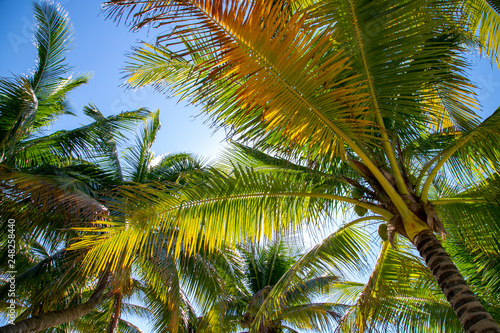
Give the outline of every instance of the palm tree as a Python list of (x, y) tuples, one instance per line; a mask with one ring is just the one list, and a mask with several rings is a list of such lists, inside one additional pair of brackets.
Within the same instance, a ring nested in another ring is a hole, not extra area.
[[(49, 239), (45, 241), (52, 248), (46, 249), (35, 241), (34, 245), (26, 241), (23, 247), (27, 258), (24, 265), (17, 265), (16, 287), (24, 292), (17, 297), (17, 311), (25, 308), (16, 320), (16, 325), (3, 327), (10, 332), (17, 332), (27, 328), (37, 330), (53, 326), (65, 329), (100, 332), (104, 330), (111, 332), (115, 330), (128, 332), (140, 330), (131, 323), (120, 317), (122, 312), (146, 314), (148, 318), (157, 323), (157, 331), (162, 333), (166, 329), (180, 329), (174, 324), (168, 324), (170, 319), (181, 328), (187, 319), (182, 317), (190, 311), (181, 311), (181, 304), (187, 302), (178, 291), (181, 290), (179, 275), (190, 276), (184, 267), (186, 262), (193, 261), (191, 266), (210, 265), (210, 260), (188, 253), (178, 266), (173, 259), (165, 259), (169, 265), (165, 265), (161, 259), (162, 253), (158, 248), (152, 248), (154, 254), (147, 258), (147, 262), (138, 262), (133, 266), (141, 279), (133, 278), (131, 270), (117, 268), (111, 271), (106, 271), (106, 278), (101, 288), (89, 283), (88, 279), (79, 270), (79, 262), (86, 249), (67, 251), (73, 242), (67, 236), (63, 242)], [(110, 209), (110, 214), (121, 214), (113, 209), (114, 202), (128, 199), (115, 196), (114, 187), (121, 184), (160, 182), (165, 184), (184, 183), (189, 181), (189, 174), (201, 171), (205, 165), (203, 161), (188, 154), (175, 154), (163, 156), (157, 162), (151, 148), (160, 127), (158, 110), (145, 120), (133, 146), (124, 149), (123, 168), (116, 154), (110, 157), (108, 182), (95, 182), (99, 187), (94, 189), (93, 194)], [(204, 279), (207, 286), (203, 294), (209, 294), (208, 290), (217, 291), (220, 287), (214, 281), (217, 277), (207, 274)], [(7, 300), (9, 284), (5, 282), (0, 291), (0, 299)], [(44, 320), (55, 311), (66, 314), (57, 319)], [(129, 301), (136, 297), (142, 299), (149, 309)], [(171, 288), (165, 293), (164, 284), (178, 283), (176, 288)], [(3, 260), (2, 274), (8, 272), (7, 261)], [(115, 141), (110, 141), (110, 152), (116, 152)], [(93, 296), (95, 287), (100, 292), (99, 297)], [(188, 302), (183, 306), (189, 310), (191, 306)], [(7, 258), (6, 247), (2, 254)], [(205, 285), (198, 281), (198, 288)], [(6, 311), (8, 303), (1, 307)], [(27, 325), (38, 325), (36, 329)], [(84, 173), (81, 177), (93, 175)], [(208, 295), (206, 302), (211, 299)]]
[[(355, 282), (343, 280), (333, 282), (331, 289), (338, 297), (331, 300), (333, 304), (348, 304), (349, 308), (339, 321), (336, 331), (343, 332), (362, 332), (366, 330), (389, 331), (395, 331), (403, 329), (410, 332), (437, 332), (460, 331), (460, 324), (444, 296), (438, 292), (439, 287), (423, 261), (410, 252), (410, 244), (401, 239), (395, 244), (397, 248), (392, 248), (388, 241), (387, 224), (378, 222), (378, 217), (375, 215), (358, 218), (360, 222), (366, 220), (372, 224), (377, 223), (379, 227), (378, 239), (382, 238), (382, 245), (371, 273), (366, 283)], [(233, 168), (236, 163), (248, 166), (257, 171), (261, 172), (306, 173), (309, 178), (308, 182), (318, 182), (324, 187), (335, 187), (335, 176), (297, 164), (287, 160), (274, 157), (243, 145), (234, 143), (232, 148), (228, 150), (220, 161), (220, 168)], [(339, 242), (338, 246), (347, 247), (345, 242)], [(365, 251), (369, 251), (370, 245), (364, 244)], [(368, 229), (373, 233), (373, 226)], [(374, 238), (371, 243), (376, 243)]]
[[(184, 289), (190, 290), (189, 280), (193, 280), (192, 274), (185, 266), (190, 262), (189, 268), (210, 267), (216, 259), (202, 258), (195, 253), (184, 253), (179, 260), (174, 260), (162, 244), (146, 245), (150, 255), (138, 258), (133, 252), (130, 257), (122, 260), (133, 262), (133, 266), (129, 268), (113, 267), (112, 272), (113, 280), (110, 284), (113, 289), (112, 299), (105, 309), (88, 315), (83, 321), (99, 322), (100, 326), (95, 324), (91, 330), (87, 326), (83, 326), (85, 332), (100, 332), (104, 326), (108, 332), (120, 331), (119, 324), (127, 331), (131, 324), (121, 318), (122, 310), (126, 313), (131, 306), (142, 314), (147, 313), (146, 318), (151, 321), (156, 332), (187, 332), (187, 327), (191, 320), (196, 317)], [(170, 187), (189, 182), (190, 173), (202, 173), (207, 164), (201, 159), (186, 153), (168, 154), (157, 158), (151, 148), (160, 129), (159, 109), (146, 118), (137, 134), (133, 145), (124, 149), (122, 159), (116, 161), (115, 176), (120, 181), (100, 193), (113, 214), (120, 216), (124, 213), (115, 207), (130, 203), (126, 195), (117, 195), (116, 186), (121, 185), (125, 188), (139, 184), (153, 186), (157, 183)], [(205, 275), (197, 273), (197, 277), (204, 280), (197, 283), (197, 288), (203, 288), (204, 294), (210, 294), (210, 290), (219, 292), (220, 288), (216, 282), (217, 276), (210, 273), (210, 268)], [(153, 243), (152, 240), (162, 239), (168, 242), (170, 235), (155, 233), (145, 243)], [(123, 299), (139, 298), (144, 305), (124, 304)], [(121, 230), (125, 225), (116, 225), (114, 232)], [(211, 299), (212, 295), (207, 295), (207, 300)], [(221, 255), (214, 257), (220, 259)]]
[[(282, 2), (250, 1), (147, 1), (109, 0), (109, 16), (119, 17), (130, 11), (134, 28), (157, 23), (162, 27), (169, 26), (168, 33), (160, 34), (157, 47), (149, 45), (136, 50), (130, 69), (130, 84), (135, 87), (150, 84), (163, 91), (172, 91), (197, 104), (202, 104), (206, 113), (217, 123), (228, 128), (241, 139), (251, 141), (256, 147), (307, 161), (312, 168), (322, 166), (357, 189), (354, 198), (340, 188), (336, 193), (318, 194), (303, 185), (301, 193), (310, 197), (344, 201), (369, 209), (387, 223), (391, 241), (398, 235), (408, 238), (421, 254), (459, 318), (466, 331), (500, 331), (498, 326), (470, 290), (434, 233), (446, 233), (440, 217), (446, 206), (442, 200), (448, 196), (433, 189), (436, 182), (441, 181), (466, 190), (480, 186), (498, 172), (498, 111), (482, 122), (473, 110), (476, 106), (472, 91), (473, 85), (464, 74), (467, 64), (464, 58), (464, 45), (478, 46), (494, 58), (498, 56), (498, 8), (489, 1), (368, 1), (339, 0)], [(191, 227), (181, 229), (186, 238), (194, 231), (195, 211), (207, 237), (217, 234), (211, 230), (225, 230), (226, 238), (233, 241), (240, 237), (239, 227), (245, 224), (236, 222), (230, 227), (218, 212), (205, 216), (219, 201), (227, 207), (243, 209), (242, 199), (227, 203), (229, 196), (243, 198), (234, 188), (233, 193), (210, 192), (217, 199), (192, 204), (164, 201), (164, 212), (176, 211), (177, 220), (165, 213), (160, 223), (176, 225), (180, 215), (189, 219)], [(281, 189), (281, 200), (277, 199), (278, 187), (255, 186), (257, 181), (270, 179), (253, 178), (252, 190), (276, 204), (266, 206), (276, 212), (278, 203), (307, 201), (291, 197), (291, 187)], [(252, 236), (257, 237), (261, 231), (270, 232), (277, 227), (273, 214), (258, 213), (251, 217), (258, 220)], [(462, 210), (481, 205), (496, 205), (481, 198), (458, 199)], [(227, 185), (245, 184), (248, 195), (250, 182), (248, 174), (241, 172)], [(492, 223), (488, 215), (480, 215), (476, 225)], [(243, 214), (239, 221), (249, 221), (250, 214)], [(153, 225), (158, 225), (160, 219), (149, 219)]]
[[(69, 329), (86, 332), (117, 331), (129, 332), (140, 330), (123, 318), (122, 314), (138, 313), (153, 324), (154, 330), (158, 332), (189, 332), (189, 326), (196, 322), (195, 310), (186, 296), (188, 293), (200, 295), (196, 298), (198, 308), (204, 309), (223, 292), (219, 277), (213, 267), (231, 268), (231, 262), (225, 259), (223, 252), (204, 256), (197, 253), (184, 253), (177, 260), (170, 256), (163, 244), (153, 243), (152, 240), (172, 238), (155, 233), (148, 242), (155, 245), (146, 245), (148, 257), (138, 257), (134, 254), (121, 260), (132, 262), (133, 266), (127, 269), (118, 266), (106, 271), (108, 278), (104, 294), (95, 302), (86, 307), (86, 312), (79, 312), (79, 316), (71, 319), (71, 323), (53, 324), (60, 329)], [(123, 150), (123, 158), (118, 159), (116, 154), (112, 156), (109, 170), (111, 182), (101, 185), (96, 194), (109, 210), (109, 214), (120, 216), (122, 211), (114, 209), (121, 204), (129, 204), (126, 195), (117, 195), (116, 186), (121, 185), (125, 188), (139, 184), (150, 186), (159, 183), (169, 188), (181, 184), (189, 183), (191, 174), (199, 174), (198, 178), (203, 178), (204, 161), (185, 153), (166, 155), (157, 159), (151, 149), (160, 127), (158, 110), (145, 119), (133, 145)], [(29, 298), (23, 302), (31, 305), (21, 320), (30, 312), (35, 315), (32, 309), (49, 294), (64, 292), (63, 296), (68, 297), (66, 289), (60, 285), (71, 282), (66, 277), (86, 276), (84, 274), (64, 271), (58, 272), (48, 271), (41, 261), (27, 266), (21, 275), (28, 278), (19, 282), (19, 286), (24, 289)], [(70, 262), (73, 269), (78, 269), (81, 258), (80, 254), (85, 253), (86, 247), (73, 251), (67, 250), (73, 246), (71, 242), (49, 260), (54, 260), (54, 265), (64, 267), (68, 260), (60, 252), (76, 258)], [(64, 299), (58, 301), (56, 309), (70, 312), (75, 301), (72, 295), (71, 302)], [(92, 288), (80, 285), (71, 285), (71, 289), (84, 296), (90, 296)], [(43, 294), (32, 288), (43, 283), (43, 275), (50, 276), (50, 284), (46, 283)], [(16, 326), (21, 326), (30, 319), (17, 322)], [(115, 230), (120, 230), (123, 226), (115, 225)], [(117, 147), (111, 147), (110, 151), (115, 152)], [(1, 290), (7, 292), (8, 285)], [(139, 299), (139, 303), (130, 302)]]
[(34, 4), (36, 31), (35, 36), (38, 53), (37, 65), (32, 75), (0, 79), (0, 171), (0, 185), (5, 195), (0, 202), (2, 219), (16, 219), (16, 233), (27, 235), (26, 239), (49, 238), (50, 234), (70, 226), (65, 222), (70, 215), (79, 215), (80, 220), (94, 220), (98, 214), (105, 213), (106, 209), (95, 197), (95, 192), (105, 184), (111, 182), (109, 170), (111, 141), (126, 138), (120, 131), (133, 129), (136, 122), (147, 115), (149, 111), (142, 109), (123, 113), (105, 118), (93, 104), (84, 108), (84, 113), (94, 120), (91, 124), (71, 130), (63, 130), (46, 135), (47, 127), (62, 115), (71, 114), (67, 95), (75, 88), (87, 82), (89, 74), (67, 78), (70, 68), (64, 61), (66, 52), (70, 47), (72, 28), (65, 12), (58, 6), (43, 2)]
[[(224, 308), (220, 303), (215, 303), (212, 307), (200, 320), (197, 329), (203, 332), (237, 332), (255, 326), (256, 320), (262, 321), (259, 327), (259, 332), (295, 332), (297, 328), (316, 331), (325, 331), (334, 327), (335, 320), (340, 318), (340, 312), (346, 307), (323, 302), (320, 297), (326, 295), (332, 282), (339, 280), (339, 276), (329, 275), (322, 276), (305, 264), (298, 268), (295, 264), (301, 257), (282, 237), (278, 236), (274, 240), (260, 244), (247, 244), (240, 246), (238, 251), (242, 259), (240, 269), (243, 273), (244, 279), (227, 283), (230, 288), (227, 292)], [(269, 296), (280, 300), (283, 306), (270, 310), (264, 308), (270, 303)], [(282, 278), (291, 276), (295, 278), (284, 286), (281, 282)], [(276, 287), (281, 290), (272, 290)]]
[[(3, 327), (2, 332), (32, 327), (47, 327), (79, 317), (93, 309), (101, 301), (108, 282), (108, 273), (88, 278), (78, 274), (75, 264), (81, 259), (82, 252), (67, 253), (66, 248), (77, 234), (70, 228), (87, 225), (109, 211), (97, 197), (97, 193), (114, 182), (112, 171), (116, 147), (114, 143), (126, 138), (121, 131), (133, 129), (136, 122), (150, 113), (144, 109), (126, 112), (105, 118), (93, 104), (84, 108), (84, 113), (94, 121), (90, 124), (71, 130), (63, 130), (46, 135), (47, 127), (62, 115), (71, 114), (67, 95), (75, 88), (87, 82), (89, 74), (73, 77), (69, 75), (70, 68), (64, 60), (71, 43), (72, 28), (65, 12), (57, 5), (42, 2), (34, 4), (36, 32), (34, 36), (38, 52), (37, 64), (31, 75), (0, 79), (0, 186), (3, 195), (0, 201), (0, 214), (2, 221), (15, 220), (16, 260), (12, 259), (7, 246), (8, 228), (2, 228), (1, 274), (3, 279), (14, 270), (20, 274), (16, 276), (17, 287), (26, 287), (24, 292), (17, 288), (16, 311), (17, 320), (30, 318), (15, 326)], [(2, 309), (6, 307), (8, 285), (4, 284), (2, 291)], [(75, 290), (87, 290), (87, 299), (81, 297)], [(61, 278), (54, 282), (55, 275)]]
[[(62, 250), (51, 256), (41, 245), (37, 246), (39, 253), (30, 253), (22, 270), (16, 280), (18, 302), (24, 304), (23, 309), (18, 305), (17, 310), (23, 310), (19, 316), (15, 326), (9, 325), (1, 328), (7, 332), (40, 331), (43, 327), (47, 328), (46, 320), (38, 328), (23, 326), (31, 320), (25, 318), (30, 314), (35, 318), (51, 305), (51, 310), (68, 313), (80, 309), (78, 317), (66, 318), (66, 322), (53, 321), (49, 331), (60, 332), (143, 332), (125, 317), (133, 316), (141, 318), (142, 323), (148, 323), (151, 332), (192, 332), (198, 321), (195, 308), (203, 310), (216, 301), (223, 304), (226, 287), (223, 279), (238, 280), (231, 272), (238, 273), (234, 266), (232, 256), (220, 251), (206, 255), (198, 253), (182, 253), (178, 261), (168, 254), (166, 247), (151, 243), (149, 249), (152, 254), (145, 261), (135, 260), (133, 270), (116, 270), (111, 274), (100, 299), (95, 302), (95, 287), (79, 277), (78, 260), (70, 260), (71, 251)], [(0, 291), (3, 299), (9, 288), (4, 287)], [(57, 298), (57, 304), (53, 305), (46, 298)], [(73, 271), (67, 270), (69, 264), (73, 267)], [(2, 310), (7, 314), (6, 308), (2, 306)], [(37, 314), (33, 309), (39, 309)]]
[(463, 332), (461, 325), (443, 294), (439, 292), (439, 287), (423, 261), (412, 254), (408, 244), (402, 244), (396, 249), (392, 248), (389, 242), (384, 241), (382, 247), (372, 272), (366, 283), (349, 281), (341, 282), (331, 289), (338, 289), (337, 298), (330, 301), (335, 303), (343, 302), (351, 305), (339, 321), (336, 332), (364, 332), (368, 331), (391, 332)]
[[(78, 268), (82, 253), (72, 253), (64, 249), (53, 251), (45, 244), (36, 242), (24, 246), (16, 254), (17, 273), (15, 277), (16, 289), (16, 312), (15, 325), (8, 325), (0, 328), (1, 332), (30, 332), (44, 330), (53, 326), (60, 332), (74, 332), (77, 328), (84, 332), (88, 332), (88, 323), (85, 318), (93, 318), (95, 327), (102, 328), (99, 321), (95, 318), (106, 317), (102, 310), (108, 308), (113, 299), (113, 294), (108, 290), (113, 281), (108, 281), (109, 275), (97, 281), (82, 275)], [(0, 298), (2, 302), (2, 312), (8, 314), (8, 300), (9, 284), (4, 284), (0, 291)], [(128, 304), (126, 297), (123, 301), (125, 309), (137, 314), (145, 311), (135, 304)], [(127, 321), (120, 320), (118, 324), (132, 332), (135, 326)], [(5, 276), (5, 271), (2, 266), (2, 276)]]

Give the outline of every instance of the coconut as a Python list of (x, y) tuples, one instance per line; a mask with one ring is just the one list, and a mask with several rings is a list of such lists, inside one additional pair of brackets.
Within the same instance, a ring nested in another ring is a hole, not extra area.
[(378, 229), (378, 233), (380, 237), (384, 242), (388, 240), (388, 231), (387, 224), (383, 223), (379, 225)]
[(352, 194), (352, 198), (358, 200), (362, 198), (364, 194), (364, 193), (363, 189), (356, 187), (352, 190), (351, 196)]
[(354, 210), (358, 216), (364, 216), (367, 212), (367, 208), (365, 208), (361, 206), (356, 205), (354, 208)]

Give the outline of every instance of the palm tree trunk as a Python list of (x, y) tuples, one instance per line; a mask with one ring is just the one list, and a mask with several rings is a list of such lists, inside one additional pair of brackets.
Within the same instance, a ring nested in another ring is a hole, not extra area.
[(23, 320), (14, 324), (9, 324), (0, 328), (0, 333), (34, 333), (75, 320), (89, 313), (99, 304), (103, 301), (104, 297), (102, 297), (107, 283), (108, 274), (107, 274), (99, 281), (98, 285), (90, 298), (87, 302), (73, 307), (67, 308), (63, 310), (47, 312), (40, 315)]
[(107, 329), (107, 333), (113, 333), (115, 330), (117, 326), (120, 315), (122, 299), (122, 298), (121, 290), (115, 297), (114, 310), (111, 321), (110, 322)]
[(413, 240), (414, 244), (429, 267), (440, 287), (456, 314), (462, 326), (467, 333), (500, 333), (500, 328), (490, 315), (485, 309), (475, 296), (443, 247), (432, 231), (428, 230), (424, 230), (417, 234)]
[(42, 314), (41, 315), (26, 319), (14, 324), (10, 324), (2, 327), (0, 327), (0, 333), (34, 333), (75, 320), (91, 312), (99, 303), (99, 299), (93, 299), (85, 303), (59, 311), (54, 311)]

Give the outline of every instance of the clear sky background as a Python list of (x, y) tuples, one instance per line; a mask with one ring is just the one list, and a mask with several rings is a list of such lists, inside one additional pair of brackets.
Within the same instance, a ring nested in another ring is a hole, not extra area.
[[(75, 30), (73, 48), (67, 56), (68, 64), (75, 66), (74, 73), (92, 72), (93, 76), (88, 85), (78, 88), (70, 97), (74, 110), (78, 117), (67, 117), (56, 123), (55, 128), (71, 128), (87, 122), (81, 111), (82, 107), (93, 101), (104, 115), (116, 114), (122, 111), (135, 109), (141, 106), (148, 108), (152, 111), (160, 109), (162, 127), (153, 150), (159, 154), (179, 152), (190, 152), (207, 157), (215, 157), (224, 137), (224, 131), (215, 132), (205, 123), (206, 117), (193, 117), (199, 114), (199, 108), (188, 106), (174, 98), (170, 99), (149, 89), (141, 89), (137, 91), (127, 91), (120, 85), (124, 82), (122, 69), (127, 59), (126, 54), (140, 41), (154, 42), (157, 31), (153, 28), (148, 33), (147, 28), (134, 34), (123, 22), (119, 24), (107, 19), (101, 11), (102, 0), (60, 0), (59, 2), (68, 13)], [(0, 0), (0, 11), (2, 15), (0, 26), (0, 76), (27, 73), (34, 67), (36, 52), (32, 42), (32, 33), (33, 13), (31, 0)], [(484, 108), (480, 114), (485, 117), (492, 113), (500, 104), (500, 73), (495, 66), (493, 71), (489, 62), (476, 56), (471, 56), (471, 61), (475, 64), (471, 72), (471, 76), (478, 86), (478, 97)]]
[[(93, 77), (86, 86), (78, 87), (70, 96), (73, 111), (78, 117), (65, 116), (56, 122), (53, 129), (72, 128), (90, 121), (82, 114), (82, 108), (90, 102), (94, 103), (105, 116), (142, 107), (146, 107), (152, 111), (160, 108), (161, 129), (153, 149), (158, 154), (182, 152), (190, 152), (206, 157), (215, 157), (219, 147), (224, 138), (223, 130), (216, 132), (203, 122), (207, 118), (197, 117), (200, 108), (189, 106), (175, 98), (170, 99), (150, 89), (142, 89), (135, 91), (127, 91), (120, 85), (124, 82), (122, 68), (133, 45), (138, 45), (139, 41), (154, 42), (157, 31), (132, 33), (123, 22), (119, 24), (105, 18), (105, 14), (100, 11), (102, 0), (63, 0), (58, 1), (68, 13), (74, 28), (74, 37), (73, 48), (68, 53), (67, 62), (74, 67), (74, 73), (93, 72)], [(35, 67), (36, 51), (32, 41), (33, 9), (32, 0), (0, 0), (0, 11), (2, 15), (0, 26), (0, 76), (9, 76), (27, 73)], [(131, 138), (135, 137), (135, 133), (130, 133)]]

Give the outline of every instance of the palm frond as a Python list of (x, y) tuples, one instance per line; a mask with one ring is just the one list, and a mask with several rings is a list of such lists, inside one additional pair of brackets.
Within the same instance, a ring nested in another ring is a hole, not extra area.
[(16, 220), (16, 227), (18, 232), (34, 240), (43, 234), (47, 237), (52, 234), (52, 239), (60, 239), (55, 235), (73, 226), (95, 220), (100, 216), (107, 215), (108, 209), (96, 199), (79, 190), (73, 186), (75, 179), (62, 176), (42, 176), (19, 172), (4, 166), (0, 166), (1, 173), (0, 182), (2, 193), (6, 194), (0, 203), (2, 216)]
[[(113, 208), (123, 213), (125, 220), (115, 221), (112, 228), (92, 229), (86, 230), (95, 234), (88, 234), (75, 246), (94, 247), (89, 253), (88, 263), (99, 262), (96, 270), (100, 270), (110, 263), (116, 268), (121, 249), (128, 253), (139, 251), (152, 232), (166, 232), (171, 229), (179, 233), (177, 243), (168, 245), (176, 249), (177, 256), (182, 246), (192, 251), (199, 249), (201, 245), (210, 249), (220, 247), (223, 243), (234, 244), (246, 239), (258, 239), (263, 235), (270, 235), (278, 231), (296, 230), (298, 226), (317, 220), (329, 212), (319, 209), (323, 204), (325, 196), (321, 188), (314, 190), (314, 186), (289, 175), (274, 176), (258, 174), (249, 170), (241, 169), (230, 176), (214, 173), (208, 178), (202, 173), (201, 183), (172, 189), (160, 184), (137, 185), (124, 187), (120, 193), (125, 200), (123, 204), (111, 204)], [(198, 241), (201, 233), (207, 241), (202, 244)], [(93, 260), (97, 254), (99, 261)]]
[[(455, 177), (467, 179), (467, 175), (469, 175), (469, 181), (474, 180), (473, 183), (484, 180), (484, 178), (499, 172), (500, 168), (500, 153), (497, 148), (499, 143), (500, 108), (493, 112), (493, 114), (487, 118), (479, 125), (459, 138), (456, 143), (459, 148), (455, 156), (450, 159), (449, 168), (453, 173)], [(463, 171), (464, 166), (460, 166), (460, 163), (465, 163), (468, 170), (467, 174)], [(475, 161), (470, 160), (472, 155)]]
[(174, 182), (182, 184), (189, 181), (191, 177), (190, 175), (202, 172), (204, 168), (208, 167), (206, 160), (187, 153), (179, 153), (175, 154), (171, 154), (162, 156), (160, 161), (156, 165), (151, 166), (150, 171), (147, 175), (148, 179), (161, 182)]
[(31, 85), (39, 98), (43, 99), (47, 96), (51, 95), (53, 90), (59, 85), (59, 78), (64, 76), (69, 68), (64, 62), (66, 53), (71, 42), (72, 28), (67, 15), (59, 5), (52, 5), (48, 2), (34, 3), (35, 20), (36, 28), (35, 39), (38, 52), (38, 63), (34, 73)]
[(186, 331), (192, 318), (195, 317), (193, 308), (181, 287), (179, 278), (175, 263), (171, 257), (167, 257), (166, 262), (169, 268), (166, 271), (167, 265), (163, 265), (156, 268), (149, 266), (147, 276), (153, 277), (154, 281), (164, 281), (163, 287), (157, 288), (160, 284), (151, 284), (143, 289), (144, 296), (143, 300), (148, 308), (153, 314), (150, 320), (150, 324), (155, 332), (182, 332)]
[[(365, 101), (365, 95), (355, 93), (357, 87), (362, 84), (356, 76), (349, 76), (350, 68), (341, 52), (328, 50), (329, 41), (336, 33), (331, 29), (315, 33), (305, 31), (306, 17), (301, 13), (293, 14), (285, 26), (278, 18), (282, 5), (277, 3), (272, 6), (251, 2), (222, 1), (211, 3), (192, 1), (181, 7), (173, 3), (161, 3), (147, 2), (138, 6), (140, 14), (135, 16), (134, 22), (138, 26), (154, 21), (161, 17), (163, 21), (176, 27), (169, 36), (161, 36), (160, 40), (168, 38), (167, 46), (177, 41), (186, 42), (186, 47), (178, 55), (188, 54), (198, 59), (203, 54), (210, 53), (202, 58), (207, 60), (197, 64), (194, 69), (201, 80), (191, 80), (188, 87), (172, 87), (185, 95), (189, 95), (193, 103), (203, 103), (216, 122), (224, 121), (226, 125), (251, 137), (264, 133), (260, 127), (263, 122), (268, 137), (272, 137), (285, 145), (307, 145), (316, 147), (322, 154), (344, 156), (344, 151), (341, 142), (346, 138), (344, 132), (354, 136), (369, 135), (360, 128), (367, 123), (360, 120), (367, 111), (361, 104)], [(110, 11), (112, 15), (118, 16), (128, 9), (119, 7), (127, 2), (113, 1)], [(274, 23), (261, 26), (262, 18)], [(262, 82), (266, 82), (267, 89), (262, 90)], [(318, 146), (319, 142), (330, 144)], [(324, 54), (319, 59), (315, 54)], [(211, 50), (222, 50), (215, 53)], [(304, 117), (311, 121), (303, 121)]]
[(465, 242), (469, 242), (477, 248), (483, 251), (495, 253), (496, 242), (499, 232), (498, 226), (499, 211), (499, 207), (498, 203), (479, 202), (467, 202), (457, 200), (446, 204), (437, 206), (450, 232), (454, 234)]
[(295, 327), (304, 330), (320, 332), (326, 332), (331, 331), (333, 332), (336, 326), (336, 320), (340, 319), (340, 315), (345, 310), (346, 306), (326, 303), (311, 303), (302, 305), (290, 307), (284, 311), (283, 316), (286, 320), (287, 323), (291, 323)]
[(353, 305), (341, 319), (337, 331), (342, 332), (363, 332), (367, 330), (395, 331), (400, 330), (411, 332), (448, 332), (448, 330), (461, 331), (461, 327), (452, 309), (442, 295), (433, 277), (421, 261), (405, 249), (406, 245), (402, 244), (399, 249), (392, 249), (386, 241), (381, 250), (378, 260), (370, 278), (362, 289), (351, 283), (340, 283), (336, 288), (341, 287), (337, 296), (337, 302), (352, 302), (351, 296), (356, 296)]
[(54, 86), (50, 95), (38, 100), (38, 105), (36, 118), (33, 124), (33, 130), (41, 130), (52, 124), (59, 116), (65, 114), (70, 115), (74, 115), (71, 109), (71, 105), (67, 99), (67, 95), (74, 89), (82, 85), (87, 83), (91, 76), (90, 74), (82, 74), (75, 77), (69, 76), (67, 79), (60, 77), (57, 86)]
[[(68, 252), (63, 249), (50, 255), (41, 243), (35, 242), (27, 244), (20, 237), (18, 240), (19, 248), (16, 254), (16, 278), (16, 305), (19, 309), (17, 320), (21, 320), (56, 310), (62, 310), (66, 308), (83, 304), (90, 295), (94, 280), (94, 276), (86, 276), (79, 273), (78, 263), (81, 259), (82, 252)], [(3, 279), (0, 291), (0, 306), (4, 311), (9, 303), (7, 296), (9, 284)], [(13, 269), (8, 269), (7, 261), (2, 260), (6, 257), (7, 246), (0, 255), (2, 275)]]
[[(142, 259), (144, 272), (150, 272), (155, 276), (148, 276), (148, 285), (155, 289), (160, 291), (164, 289), (166, 284), (174, 283), (170, 280), (178, 281), (180, 290), (188, 296), (196, 306), (199, 311), (204, 312), (215, 302), (222, 300), (226, 298), (226, 293), (232, 289), (227, 287), (225, 282), (226, 280), (237, 281), (239, 274), (232, 257), (223, 251), (217, 250), (211, 253), (206, 253), (200, 252), (196, 253), (182, 252), (177, 260), (173, 258), (171, 253), (168, 248), (169, 238), (176, 237), (175, 232), (163, 235), (154, 235), (146, 246), (149, 257)], [(176, 295), (170, 298), (179, 297)]]
[(132, 88), (138, 88), (147, 86), (151, 86), (160, 92), (165, 92), (169, 90), (169, 86), (179, 79), (189, 78), (194, 66), (183, 59), (176, 56), (176, 54), (159, 45), (155, 46), (144, 42), (141, 48), (133, 48), (133, 52), (130, 56), (130, 60), (124, 68), (125, 73), (127, 73), (127, 79), (128, 85)]
[[(142, 119), (149, 114), (148, 110), (141, 108), (139, 110), (123, 112), (117, 115), (106, 117), (100, 117), (95, 121), (87, 125), (82, 126), (72, 130), (61, 130), (46, 136), (29, 138), (18, 143), (15, 152), (15, 160), (18, 168), (29, 168), (41, 164), (52, 164), (57, 165), (72, 158), (78, 158), (90, 160), (97, 158), (97, 162), (106, 165), (105, 161), (113, 156), (113, 152), (116, 148), (113, 142), (118, 141), (125, 140), (125, 134), (121, 132), (133, 130), (137, 121)], [(99, 112), (91, 105), (83, 110), (89, 115)]]
[(309, 273), (312, 277), (300, 283), (297, 283), (283, 293), (283, 302), (290, 304), (304, 304), (313, 302), (329, 294), (332, 290), (331, 286), (339, 281), (339, 277), (334, 275), (326, 275), (314, 277), (314, 274)]
[(28, 133), (36, 117), (38, 100), (27, 79), (18, 79), (19, 86), (13, 86), (13, 81), (4, 80), (0, 81), (0, 113), (2, 117), (0, 131), (0, 147), (1, 151), (0, 160), (3, 164), (5, 160), (12, 158), (16, 143)]
[[(321, 1), (316, 10), (317, 25), (337, 25), (339, 33), (334, 42), (350, 56), (353, 66), (363, 72), (362, 76), (368, 83), (371, 107), (376, 108), (385, 121), (377, 124), (397, 133), (407, 143), (424, 131), (427, 123), (438, 131), (448, 127), (460, 128), (467, 125), (467, 121), (477, 121), (478, 116), (469, 108), (475, 104), (470, 96), (472, 86), (462, 71), (468, 66), (461, 55), (460, 36), (457, 32), (458, 23), (448, 20), (431, 20), (436, 16), (453, 17), (454, 6), (450, 3), (441, 1), (433, 1), (424, 3), (413, 1), (401, 1), (396, 4), (384, 1), (332, 1)], [(415, 126), (416, 122), (425, 126)]]
[[(109, 321), (109, 313), (108, 311), (112, 302), (112, 298), (109, 298), (88, 314), (70, 323), (69, 326), (74, 330), (70, 332), (80, 332), (97, 333), (106, 331)], [(142, 306), (136, 304), (123, 302), (121, 305), (121, 316), (117, 321), (117, 325), (114, 332), (123, 333), (144, 333), (139, 327), (124, 319), (124, 316), (135, 316), (144, 320), (149, 319), (152, 315), (148, 309)]]
[[(495, 176), (500, 169), (500, 152), (497, 147), (500, 143), (498, 130), (500, 122), (500, 107), (489, 117), (480, 124), (469, 131), (461, 133), (442, 151), (427, 163), (421, 172), (421, 178), (427, 170), (432, 167), (426, 180), (422, 190), (422, 197), (427, 198), (427, 192), (431, 186), (435, 176), (440, 172), (444, 178), (449, 173), (465, 187), (482, 182), (489, 177)], [(444, 166), (444, 171), (440, 169)]]
[(325, 239), (322, 243), (315, 246), (298, 260), (279, 281), (273, 288), (266, 300), (262, 305), (253, 322), (253, 329), (257, 329), (261, 323), (265, 322), (274, 315), (272, 314), (280, 311), (289, 300), (285, 298), (289, 291), (291, 298), (299, 297), (295, 288), (289, 289), (296, 285), (300, 289), (303, 280), (312, 269), (318, 272), (324, 272), (331, 276), (326, 278), (316, 280), (316, 287), (328, 287), (325, 281), (331, 282), (340, 278), (345, 270), (362, 267), (363, 263), (366, 259), (365, 252), (369, 248), (368, 243), (368, 239), (361, 229), (356, 228), (355, 224), (348, 224), (337, 231)]
[(160, 129), (159, 114), (159, 109), (151, 115), (151, 116), (143, 125), (138, 135), (136, 136), (135, 145), (126, 149), (123, 157), (126, 164), (126, 169), (127, 171), (125, 175), (130, 181), (141, 183), (146, 179), (154, 156), (153, 152), (151, 151), (151, 147), (155, 140), (157, 134)]
[(479, 46), (481, 52), (485, 54), (492, 62), (496, 60), (498, 66), (500, 66), (499, 58), (500, 48), (499, 37), (500, 25), (500, 6), (498, 2), (494, 0), (470, 0), (461, 2), (462, 14), (469, 30), (470, 34), (476, 36), (479, 40), (480, 45)]

